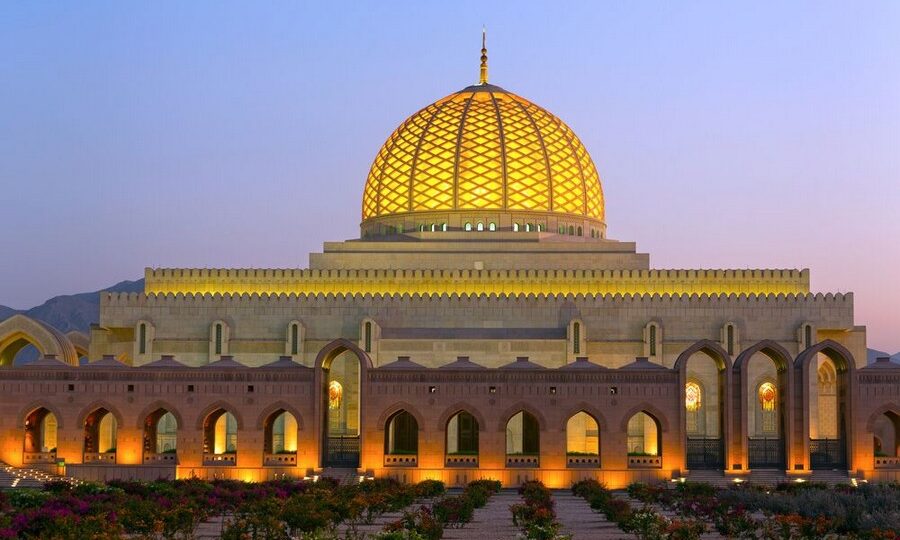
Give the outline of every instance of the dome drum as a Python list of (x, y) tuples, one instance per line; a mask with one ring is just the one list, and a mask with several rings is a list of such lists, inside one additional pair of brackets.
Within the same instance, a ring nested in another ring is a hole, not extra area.
[(521, 211), (512, 212), (494, 211), (460, 211), (456, 212), (413, 212), (373, 218), (364, 221), (361, 226), (362, 238), (368, 238), (416, 232), (518, 232), (543, 232), (599, 239), (606, 239), (606, 225), (601, 221), (583, 216)]

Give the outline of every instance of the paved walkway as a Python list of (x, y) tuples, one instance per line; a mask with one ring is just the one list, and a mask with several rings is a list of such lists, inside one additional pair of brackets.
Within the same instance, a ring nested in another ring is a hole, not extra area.
[(569, 491), (554, 491), (553, 497), (556, 502), (557, 519), (562, 524), (562, 533), (571, 535), (573, 540), (631, 540), (635, 536), (626, 534), (614, 523), (607, 521), (604, 515), (592, 510), (585, 499), (575, 496)]
[(484, 507), (475, 510), (472, 521), (462, 528), (452, 529), (448, 528), (444, 530), (443, 540), (515, 540), (520, 530), (512, 524), (512, 514), (509, 509), (510, 505), (522, 502), (519, 496), (515, 490), (504, 490), (492, 496)]

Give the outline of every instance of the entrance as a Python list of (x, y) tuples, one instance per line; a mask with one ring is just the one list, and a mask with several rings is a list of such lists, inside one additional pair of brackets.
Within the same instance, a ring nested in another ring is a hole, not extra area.
[(361, 367), (360, 360), (354, 351), (343, 349), (322, 362), (323, 400), (323, 467), (356, 468), (360, 466), (360, 397)]

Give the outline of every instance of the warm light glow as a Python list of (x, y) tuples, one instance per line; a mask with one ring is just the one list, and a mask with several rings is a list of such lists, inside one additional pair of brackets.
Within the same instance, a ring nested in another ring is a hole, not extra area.
[(378, 154), (371, 168), (364, 193), (362, 215), (363, 219), (408, 212), (436, 210), (479, 210), (490, 209), (542, 211), (583, 216), (604, 221), (604, 201), (598, 173), (589, 155), (578, 138), (560, 119), (525, 99), (492, 86), (469, 88), (446, 97), (423, 109), (406, 120), (388, 139)]
[(702, 392), (700, 386), (695, 382), (687, 382), (685, 389), (685, 407), (688, 412), (695, 412), (701, 409), (702, 403)]
[(770, 382), (765, 382), (759, 386), (758, 397), (763, 411), (774, 411), (776, 402), (777, 392), (775, 385)]
[(680, 271), (676, 276), (665, 270), (652, 270), (629, 273), (600, 270), (582, 276), (553, 271), (537, 271), (527, 278), (515, 271), (491, 270), (438, 271), (428, 277), (400, 271), (382, 271), (363, 275), (354, 271), (339, 271), (302, 270), (290, 271), (273, 270), (264, 275), (255, 271), (194, 269), (188, 270), (149, 269), (145, 274), (145, 293), (150, 294), (398, 294), (420, 295), (451, 294), (563, 295), (570, 294), (672, 295), (691, 294), (701, 295), (740, 294), (752, 295), (809, 294), (808, 273), (796, 271)]
[(329, 408), (333, 410), (340, 408), (343, 395), (343, 388), (339, 381), (334, 380), (329, 383), (328, 392)]

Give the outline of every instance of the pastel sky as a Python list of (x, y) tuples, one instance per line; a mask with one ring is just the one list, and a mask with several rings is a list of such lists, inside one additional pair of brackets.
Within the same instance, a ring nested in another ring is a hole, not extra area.
[(481, 25), (487, 25), (491, 80), (545, 107), (567, 121), (589, 149), (603, 178), (610, 238), (635, 241), (656, 268), (810, 268), (814, 291), (854, 292), (857, 323), (868, 327), (869, 346), (895, 353), (900, 345), (900, 2), (486, 2), (473, 2), (181, 2), (0, 2), (0, 255), (0, 303), (24, 309), (55, 295), (93, 290), (142, 275), (144, 267), (304, 267), (323, 241), (357, 237), (362, 186), (375, 153), (395, 126), (420, 107), (477, 80)]

